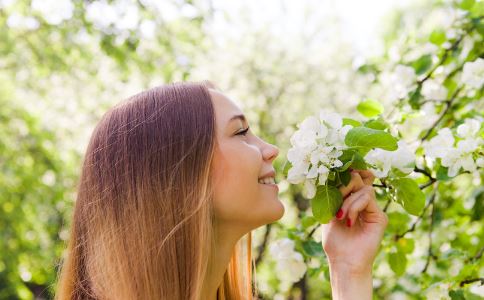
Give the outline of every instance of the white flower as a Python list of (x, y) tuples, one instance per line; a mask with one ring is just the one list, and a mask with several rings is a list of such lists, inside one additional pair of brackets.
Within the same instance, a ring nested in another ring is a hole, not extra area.
[(443, 128), (438, 131), (437, 136), (433, 137), (431, 140), (423, 144), (423, 147), (427, 156), (434, 158), (441, 158), (447, 154), (450, 149), (454, 147), (454, 136), (449, 128)]
[(369, 151), (365, 157), (365, 161), (373, 165), (376, 168), (370, 168), (376, 177), (380, 178), (388, 176), (388, 172), (393, 168), (395, 168), (406, 174), (411, 173), (414, 168), (415, 162), (415, 155), (410, 150), (404, 141), (400, 140), (397, 144), (398, 145), (398, 149), (394, 151), (389, 151), (377, 148)]
[[(133, 0), (125, 0), (109, 3), (104, 0), (91, 2), (86, 8), (86, 18), (96, 26), (102, 30), (107, 30), (112, 25), (119, 30), (132, 30), (137, 28), (140, 20), (140, 14), (138, 5)], [(145, 24), (145, 29), (147, 29)]]
[(483, 147), (484, 141), (479, 135), (479, 131), (481, 126), (481, 121), (472, 118), (464, 119), (464, 123), (458, 126), (456, 130), (458, 136), (460, 139), (455, 146), (455, 139), (450, 128), (444, 128), (439, 130), (438, 134), (428, 142), (424, 143), (423, 147), (427, 156), (432, 159), (441, 158), (441, 165), (448, 168), (448, 176), (453, 177), (457, 175), (461, 168), (466, 171), (474, 172), (482, 161), (479, 156), (475, 162), (474, 159), (474, 153)]
[(13, 28), (32, 30), (36, 30), (39, 26), (39, 22), (36, 18), (29, 16), (23, 16), (17, 13), (11, 13), (6, 22), (8, 27)]
[(33, 10), (38, 11), (47, 22), (52, 25), (59, 25), (63, 21), (72, 18), (73, 14), (74, 6), (71, 0), (33, 0), (31, 4)]
[(374, 149), (370, 151), (369, 151), (365, 157), (365, 161), (368, 163), (373, 165), (375, 167), (370, 169), (376, 177), (380, 178), (388, 176), (387, 175), (391, 168), (391, 156), (385, 154), (384, 150), (380, 149)]
[(472, 138), (476, 136), (481, 126), (481, 122), (476, 119), (469, 118), (465, 119), (464, 123), (458, 126), (457, 129), (457, 135), (462, 138)]
[(465, 63), (463, 67), (462, 75), (461, 79), (462, 83), (467, 84), (467, 85), (477, 89), (481, 88), (484, 83), (484, 59), (478, 58), (474, 61)]
[(477, 166), (481, 168), (484, 168), (484, 159), (483, 157), (479, 157), (478, 159), (477, 157), (476, 164)]
[(438, 300), (445, 299), (451, 299), (448, 295), (450, 286), (448, 283), (437, 283), (432, 285), (424, 291), (423, 292), (424, 296), (425, 295), (426, 299), (440, 299)]
[(475, 171), (476, 167), (471, 153), (464, 152), (457, 148), (449, 149), (449, 152), (442, 158), (441, 162), (443, 166), (448, 167), (448, 176), (453, 177), (457, 175), (461, 167), (465, 170), (470, 171)]
[(105, 1), (95, 1), (87, 5), (86, 10), (86, 19), (93, 23), (96, 26), (101, 29), (105, 29), (115, 22), (119, 16), (116, 11), (115, 7)]
[(317, 189), (316, 186), (316, 180), (314, 179), (309, 179), (304, 182), (304, 186), (303, 193), (304, 197), (308, 198), (309, 199), (314, 198), (314, 197), (316, 194)]
[(303, 195), (308, 198), (313, 198), (316, 193), (317, 185), (325, 185), (331, 168), (337, 168), (342, 166), (343, 162), (338, 159), (343, 153), (346, 146), (344, 141), (347, 133), (353, 126), (347, 125), (343, 126), (343, 119), (339, 114), (321, 110), (318, 116), (310, 116), (303, 120), (298, 126), (298, 130), (291, 136), (290, 141), (292, 147), (288, 150), (287, 157), (292, 166), (288, 173), (287, 179), (290, 183), (297, 184), (303, 184)]
[(306, 272), (307, 268), (302, 255), (294, 249), (295, 244), (294, 241), (288, 238), (283, 238), (273, 242), (269, 247), (269, 253), (276, 263), (277, 277), (282, 281), (287, 281), (292, 283), (300, 280)]
[(390, 90), (390, 97), (399, 99), (404, 98), (408, 95), (409, 91), (413, 88), (415, 84), (416, 74), (414, 68), (403, 65), (397, 65), (392, 73), (383, 72), (380, 79), (385, 86)]
[(448, 93), (447, 89), (443, 86), (443, 84), (433, 79), (427, 79), (422, 85), (421, 93), (424, 97), (425, 99), (430, 100), (445, 100), (447, 97), (447, 93)]

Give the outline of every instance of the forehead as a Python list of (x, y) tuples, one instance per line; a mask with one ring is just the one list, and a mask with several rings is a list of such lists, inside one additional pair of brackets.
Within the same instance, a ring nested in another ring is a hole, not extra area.
[(232, 116), (237, 115), (243, 114), (241, 110), (237, 104), (232, 100), (220, 92), (213, 89), (209, 89), (214, 107), (217, 121), (217, 124), (219, 121), (222, 125), (228, 123)]

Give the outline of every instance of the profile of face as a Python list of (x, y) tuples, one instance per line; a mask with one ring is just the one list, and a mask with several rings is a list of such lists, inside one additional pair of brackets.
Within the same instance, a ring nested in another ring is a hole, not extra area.
[[(244, 131), (249, 125), (238, 106), (229, 98), (217, 90), (209, 89), (214, 107), (216, 122), (216, 137), (218, 145), (215, 150), (213, 163), (214, 197), (214, 203), (215, 218), (225, 224), (231, 224), (243, 230), (251, 230), (263, 225), (276, 221), (284, 215), (284, 206), (278, 198), (278, 185), (260, 183), (259, 179), (275, 171), (272, 163), (279, 153), (279, 149), (275, 146), (264, 141), (249, 130), (245, 134)], [(274, 177), (275, 172), (270, 177)]]

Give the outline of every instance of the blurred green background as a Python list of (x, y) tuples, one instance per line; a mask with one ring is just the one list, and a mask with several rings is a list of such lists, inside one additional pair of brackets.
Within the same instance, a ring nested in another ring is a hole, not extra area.
[[(52, 299), (58, 266), (67, 238), (82, 156), (94, 125), (108, 108), (123, 99), (146, 88), (173, 81), (210, 79), (241, 106), (256, 134), (279, 147), (282, 151), (275, 163), (276, 170), (282, 170), (291, 133), (302, 118), (323, 107), (350, 116), (357, 116), (356, 105), (363, 99), (371, 97), (381, 102), (390, 111), (392, 106), (391, 86), (384, 86), (381, 76), (397, 63), (410, 62), (422, 74), (431, 69), (445, 52), (447, 41), (464, 36), (449, 53), (444, 65), (457, 65), (483, 56), (482, 1), (288, 1), (249, 1), (117, 0), (113, 1), (43, 0), (0, 0), (0, 299)], [(483, 201), (482, 172), (461, 176), (440, 186), (430, 219), (426, 215), (405, 238), (395, 239), (397, 233), (409, 228), (417, 218), (403, 213), (398, 206), (380, 199), (392, 220), (374, 269), (374, 299), (480, 299), (484, 296), (483, 281)], [(312, 269), (300, 281), (284, 288), (272, 270), (274, 264), (265, 253), (269, 243), (288, 229), (297, 227), (308, 210), (308, 201), (302, 198), (299, 189), (291, 186), (280, 177), (281, 195), (287, 213), (280, 222), (257, 229), (254, 235), (254, 254), (257, 258), (257, 279), (262, 299), (329, 299), (331, 294), (326, 261), (320, 248), (305, 254)], [(425, 116), (417, 122), (398, 124), (400, 130), (410, 135), (422, 132)], [(407, 117), (420, 111), (422, 107), (414, 101), (412, 106), (402, 104), (398, 109)], [(468, 102), (475, 102), (473, 109), (482, 112), (482, 90), (467, 97)], [(463, 18), (476, 26), (462, 34), (458, 18)], [(396, 258), (386, 257), (399, 242), (405, 251)], [(446, 119), (448, 125), (464, 116), (457, 111)]]

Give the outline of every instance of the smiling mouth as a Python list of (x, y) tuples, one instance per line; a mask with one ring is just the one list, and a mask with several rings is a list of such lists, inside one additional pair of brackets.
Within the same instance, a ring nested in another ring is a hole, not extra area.
[(265, 177), (267, 178), (263, 178), (258, 180), (259, 184), (270, 185), (274, 185), (276, 184), (275, 181), (274, 177)]

